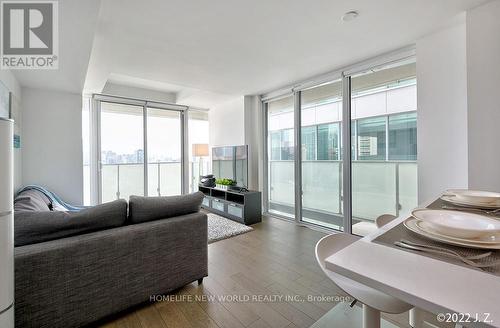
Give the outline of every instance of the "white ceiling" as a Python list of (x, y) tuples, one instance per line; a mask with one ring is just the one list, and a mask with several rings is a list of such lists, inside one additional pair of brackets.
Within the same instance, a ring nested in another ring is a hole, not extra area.
[[(92, 7), (97, 1), (61, 0), (61, 68), (51, 76), (32, 71), (17, 75), (24, 85), (42, 85), (55, 88), (81, 88), (81, 76), (86, 70), (85, 91), (100, 92), (108, 79), (114, 83), (179, 93), (177, 102), (204, 107), (200, 102), (219, 102), (238, 95), (257, 94), (275, 89), (306, 78), (413, 43), (420, 37), (437, 29), (461, 12), (485, 2), (485, 0), (320, 0), (309, 1), (293, 0), (219, 0), (215, 1), (197, 0), (102, 0), (89, 65), (72, 57), (81, 50), (80, 58), (90, 50), (87, 34), (93, 30)], [(353, 21), (343, 24), (339, 18), (348, 10), (359, 10), (360, 16)]]

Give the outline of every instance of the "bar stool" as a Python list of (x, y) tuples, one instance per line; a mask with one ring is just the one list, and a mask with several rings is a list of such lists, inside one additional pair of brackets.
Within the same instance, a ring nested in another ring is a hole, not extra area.
[(380, 328), (380, 316), (381, 312), (390, 313), (402, 313), (410, 310), (413, 306), (391, 296), (369, 287), (329, 270), (325, 266), (325, 262), (326, 258), (336, 253), (359, 239), (361, 237), (343, 233), (339, 233), (326, 236), (319, 240), (315, 250), (316, 258), (321, 268), (330, 279), (343, 291), (348, 295), (363, 303), (363, 328)]

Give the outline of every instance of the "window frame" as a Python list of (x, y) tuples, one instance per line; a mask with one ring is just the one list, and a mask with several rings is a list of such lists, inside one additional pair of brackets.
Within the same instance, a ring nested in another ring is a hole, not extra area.
[(189, 192), (189, 116), (189, 111), (209, 111), (207, 109), (164, 102), (151, 101), (147, 100), (102, 94), (93, 94), (91, 100), (90, 112), (91, 118), (91, 163), (90, 172), (91, 205), (102, 204), (102, 171), (101, 148), (101, 104), (104, 102), (142, 107), (143, 121), (143, 142), (144, 156), (145, 160), (143, 164), (144, 168), (144, 195), (148, 197), (148, 188), (147, 133), (147, 113), (148, 109), (158, 109), (163, 110), (176, 111), (180, 113), (181, 153), (181, 194), (185, 194)]
[[(265, 192), (263, 201), (264, 209), (264, 214), (289, 219), (288, 217), (284, 217), (269, 212), (269, 163), (268, 106), (269, 102), (288, 96), (294, 96), (294, 129), (300, 139), (301, 131), (301, 115), (300, 111), (301, 91), (305, 90), (342, 79), (342, 120), (338, 122), (331, 122), (339, 124), (339, 134), (338, 157), (343, 164), (343, 196), (344, 232), (352, 234), (352, 175), (351, 170), (353, 162), (358, 160), (357, 119), (351, 120), (351, 76), (401, 62), (416, 62), (416, 55), (415, 46), (413, 45), (395, 51), (314, 78), (290, 87), (268, 93), (261, 96), (262, 107), (264, 112), (263, 119), (263, 138), (264, 142), (263, 153), (264, 164), (263, 168), (263, 188)], [(302, 221), (302, 203), (301, 199), (302, 187), (301, 175), (300, 169), (302, 158), (301, 152), (302, 142), (295, 140), (295, 200), (295, 222), (321, 230), (332, 231), (330, 228)], [(389, 116), (394, 114), (378, 115), (379, 116), (386, 116), (385, 129), (385, 161), (389, 160)], [(316, 160), (318, 157), (318, 125), (316, 125)], [(399, 112), (395, 115), (407, 112)], [(417, 112), (412, 110), (410, 112)]]

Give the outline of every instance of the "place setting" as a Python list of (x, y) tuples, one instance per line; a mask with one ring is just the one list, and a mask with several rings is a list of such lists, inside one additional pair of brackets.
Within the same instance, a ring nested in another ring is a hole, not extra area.
[(383, 244), (452, 263), (482, 270), (500, 276), (500, 193), (469, 190), (447, 190), (440, 198), (425, 208), (416, 208), (411, 212), (411, 216), (398, 225), (376, 238), (374, 242)]

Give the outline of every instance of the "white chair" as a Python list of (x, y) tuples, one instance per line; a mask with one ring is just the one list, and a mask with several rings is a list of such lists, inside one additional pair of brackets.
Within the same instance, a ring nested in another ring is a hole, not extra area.
[(390, 222), (397, 218), (395, 216), (391, 214), (383, 214), (376, 218), (375, 223), (377, 228), (380, 228)]
[[(425, 321), (422, 318), (423, 314), (422, 311), (416, 308), (412, 308), (409, 312), (409, 323), (411, 327), (416, 328), (422, 328)], [(383, 214), (376, 218), (375, 222), (376, 228), (380, 228), (397, 218), (395, 216), (391, 214)]]
[(375, 221), (376, 222), (361, 221), (352, 225), (352, 233), (356, 235), (363, 236), (365, 236), (375, 232), (378, 229), (384, 225), (397, 218), (395, 216), (391, 214), (383, 214), (378, 217)]
[(320, 266), (327, 276), (343, 291), (354, 298), (363, 303), (363, 328), (380, 328), (380, 312), (391, 313), (402, 313), (410, 310), (413, 306), (379, 291), (361, 284), (357, 282), (329, 270), (325, 266), (325, 262), (326, 258), (336, 253), (347, 246), (358, 240), (361, 237), (343, 233), (339, 233), (323, 237), (316, 245), (315, 251), (317, 260)]

